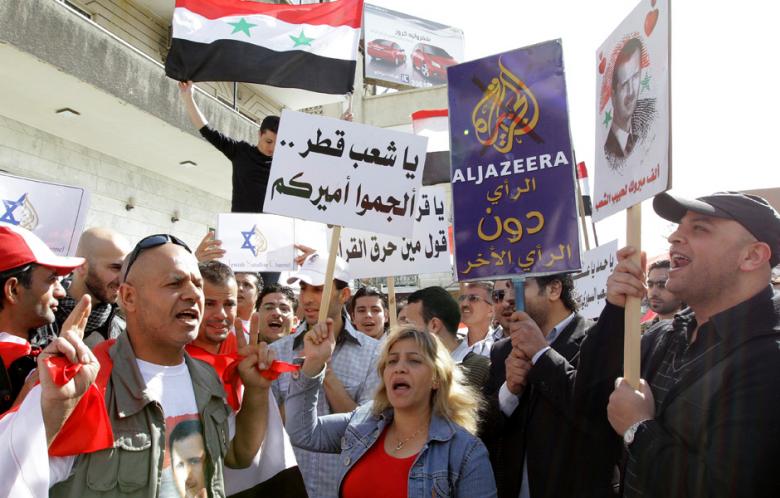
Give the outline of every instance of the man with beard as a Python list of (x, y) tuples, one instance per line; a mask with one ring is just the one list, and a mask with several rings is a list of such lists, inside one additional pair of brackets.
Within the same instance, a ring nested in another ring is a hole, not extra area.
[(492, 333), (494, 344), (500, 340), (509, 337), (509, 334), (511, 317), (515, 310), (515, 295), (513, 282), (507, 279), (495, 281), (492, 294), (494, 321), (498, 323)]
[(84, 231), (79, 240), (76, 255), (85, 259), (86, 263), (74, 271), (67, 289), (67, 294), (61, 301), (57, 311), (53, 334), (55, 338), (59, 329), (81, 298), (85, 295), (91, 296), (92, 310), (86, 327), (84, 342), (91, 348), (105, 340), (115, 338), (125, 329), (125, 322), (118, 314), (117, 301), (120, 283), (122, 262), (130, 249), (130, 245), (126, 238), (111, 229), (95, 227)]
[(671, 264), (670, 260), (667, 259), (654, 262), (649, 267), (647, 280), (648, 296), (648, 301), (651, 309), (658, 316), (651, 322), (654, 324), (661, 320), (671, 320), (684, 306), (681, 300), (674, 295), (666, 288), (666, 284)]
[(619, 445), (604, 417), (585, 418), (570, 402), (570, 373), (577, 369), (579, 348), (592, 322), (578, 315), (571, 274), (557, 274), (525, 279), (525, 312), (515, 312), (508, 320), (510, 337), (497, 342), (492, 349), (490, 379), (486, 390), (490, 404), (483, 438), (489, 450), (497, 482), (498, 496), (508, 498), (571, 497), (612, 497), (614, 469), (619, 453)]

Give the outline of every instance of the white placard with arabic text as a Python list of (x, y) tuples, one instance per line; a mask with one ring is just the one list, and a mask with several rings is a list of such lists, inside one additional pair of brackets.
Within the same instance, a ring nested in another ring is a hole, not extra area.
[(330, 118), (283, 110), (264, 205), (265, 212), (398, 236), (411, 236), (414, 219), (417, 215), (416, 198), (421, 186), (428, 138)]
[(452, 268), (448, 236), (449, 214), (445, 209), (446, 204), (445, 200), (446, 192), (442, 187), (431, 186), (422, 188), (415, 210), (414, 231), (412, 237), (396, 237), (352, 229), (345, 229), (341, 232), (339, 255), (348, 262), (350, 274), (354, 278), (367, 278), (442, 272), (450, 272)]
[(606, 298), (607, 280), (613, 271), (617, 261), (618, 241), (614, 240), (583, 253), (582, 258), (582, 272), (573, 274), (575, 288), (580, 304), (579, 313), (586, 318), (592, 319), (598, 317), (606, 304)]
[(0, 173), (0, 222), (24, 227), (37, 235), (55, 254), (63, 256), (75, 254), (78, 241), (83, 230), (90, 201), (89, 192), (84, 188), (19, 177)]
[(295, 220), (285, 217), (266, 214), (237, 213), (218, 214), (217, 231), (216, 238), (222, 242), (222, 248), (226, 251), (225, 255), (221, 260), (235, 271), (272, 271), (276, 272), (294, 269), (295, 249), (294, 224)]

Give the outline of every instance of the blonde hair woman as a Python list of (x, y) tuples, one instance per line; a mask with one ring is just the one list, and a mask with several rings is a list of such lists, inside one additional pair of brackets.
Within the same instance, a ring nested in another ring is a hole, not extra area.
[(376, 498), (449, 496), (475, 498), (496, 496), (496, 487), (486, 449), (475, 435), (479, 395), (462, 384), (460, 369), (456, 368), (446, 349), (434, 335), (412, 328), (392, 330), (384, 345), (377, 366), (381, 381), (373, 402), (359, 407), (353, 412), (317, 417), (317, 393), (324, 377), (325, 366), (335, 346), (331, 320), (327, 324), (318, 324), (304, 338), (305, 361), (299, 379), (291, 383), (286, 405), (287, 415), (286, 428), (294, 445), (313, 451), (340, 453), (343, 465), (340, 469), (339, 482), (340, 497), (347, 498), (370, 496)]

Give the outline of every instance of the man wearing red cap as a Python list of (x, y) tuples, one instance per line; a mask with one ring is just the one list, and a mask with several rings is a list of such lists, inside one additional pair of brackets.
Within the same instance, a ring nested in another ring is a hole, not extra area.
[[(65, 297), (65, 291), (60, 283), (61, 278), (83, 264), (85, 259), (56, 256), (34, 233), (23, 228), (11, 225), (1, 225), (0, 230), (0, 414), (9, 409), (20, 394), (30, 373), (35, 367), (35, 356), (40, 349), (33, 348), (28, 339), (28, 331), (53, 323), (58, 306), (58, 300)], [(36, 376), (30, 376), (29, 387), (36, 380)]]
[(607, 283), (607, 305), (582, 345), (573, 398), (601, 395), (607, 404), (608, 419), (615, 432), (623, 437), (627, 455), (623, 476), (623, 496), (728, 497), (780, 497), (780, 482), (774, 472), (780, 453), (780, 296), (770, 285), (771, 268), (780, 262), (780, 215), (761, 197), (733, 192), (723, 192), (689, 201), (663, 193), (655, 197), (653, 207), (660, 217), (679, 224), (669, 237), (671, 266), (666, 283), (668, 290), (687, 303), (690, 309), (642, 336), (641, 382), (637, 390), (619, 377), (622, 367), (624, 308), (628, 296), (641, 298), (646, 292), (642, 267), (629, 259), (637, 250), (629, 246), (618, 251), (619, 262)]

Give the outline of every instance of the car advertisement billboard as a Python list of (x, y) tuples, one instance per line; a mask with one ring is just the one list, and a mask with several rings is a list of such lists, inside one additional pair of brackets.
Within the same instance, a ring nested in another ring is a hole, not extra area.
[(364, 4), (364, 22), (365, 78), (380, 85), (394, 87), (402, 86), (425, 87), (446, 83), (447, 67), (463, 62), (464, 58), (464, 38), (462, 30), (381, 7)]

